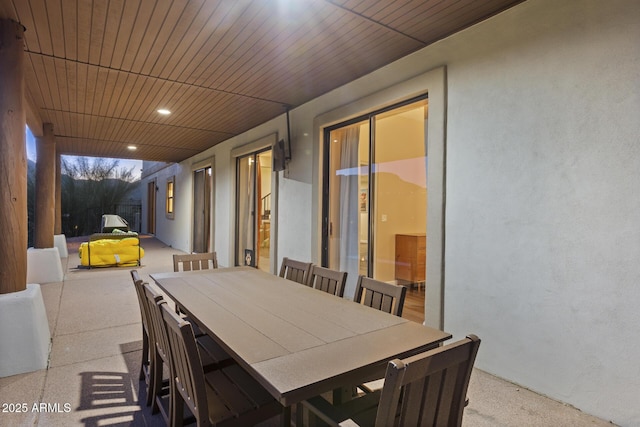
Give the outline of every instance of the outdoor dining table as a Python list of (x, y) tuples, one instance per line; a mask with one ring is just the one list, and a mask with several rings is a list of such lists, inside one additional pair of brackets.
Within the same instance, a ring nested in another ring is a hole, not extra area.
[(402, 358), (435, 347), (450, 338), (450, 334), (338, 297), (251, 267), (233, 267), (208, 270), (151, 274), (151, 278), (171, 298), (208, 334), (221, 346), (286, 408), (321, 393), (383, 377), (388, 361), (397, 357)]

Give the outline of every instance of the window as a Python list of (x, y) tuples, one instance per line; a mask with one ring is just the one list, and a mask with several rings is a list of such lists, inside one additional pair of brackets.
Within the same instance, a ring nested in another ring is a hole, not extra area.
[(169, 219), (174, 219), (174, 209), (175, 187), (175, 176), (173, 176), (167, 180), (166, 193), (166, 217)]

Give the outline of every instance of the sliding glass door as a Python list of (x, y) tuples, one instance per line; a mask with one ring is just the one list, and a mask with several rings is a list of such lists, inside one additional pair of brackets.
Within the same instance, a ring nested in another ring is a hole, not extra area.
[(270, 270), (271, 197), (271, 181), (272, 163), (271, 148), (237, 158), (237, 173), (236, 186), (237, 190), (236, 245), (236, 265), (250, 265), (266, 271)]
[(373, 113), (328, 129), (325, 133), (325, 183), (323, 249), (323, 265), (348, 272), (348, 282), (345, 294), (352, 297), (358, 275), (365, 275), (380, 280), (408, 286), (422, 285), (425, 281), (426, 267), (427, 182), (426, 178), (427, 162), (426, 143), (427, 99), (424, 98)]

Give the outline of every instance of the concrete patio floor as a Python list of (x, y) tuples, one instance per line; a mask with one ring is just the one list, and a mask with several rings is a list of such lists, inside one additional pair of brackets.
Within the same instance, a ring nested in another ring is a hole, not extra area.
[[(141, 322), (138, 304), (128, 268), (78, 269), (77, 243), (69, 242), (69, 258), (62, 258), (65, 277), (63, 282), (41, 284), (41, 288), (47, 312), (52, 339), (48, 369), (0, 379), (0, 426), (161, 426), (165, 424), (160, 415), (152, 415), (144, 404), (145, 392), (137, 377), (141, 355)], [(609, 422), (585, 414), (574, 408), (537, 394), (476, 369), (473, 374), (468, 395), (470, 403), (465, 412), (463, 425), (467, 427), (524, 426), (612, 426)], [(172, 271), (172, 254), (180, 252), (151, 237), (142, 236), (141, 243), (145, 251), (142, 266), (137, 268), (144, 280), (149, 280), (149, 273)], [(12, 404), (26, 404), (26, 412), (18, 412)], [(277, 425), (276, 419), (263, 425)]]

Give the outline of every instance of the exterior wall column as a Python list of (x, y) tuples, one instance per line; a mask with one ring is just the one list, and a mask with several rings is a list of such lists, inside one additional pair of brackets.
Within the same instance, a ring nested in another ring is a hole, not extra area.
[(54, 234), (58, 235), (62, 234), (62, 214), (61, 191), (61, 155), (56, 149), (55, 162), (55, 213)]
[(43, 137), (36, 138), (37, 160), (36, 164), (35, 201), (35, 216), (34, 247), (39, 249), (46, 248), (52, 248), (54, 244), (55, 208), (55, 155), (56, 151), (55, 146), (55, 137), (53, 131), (53, 126), (50, 122), (43, 124)]
[(26, 289), (28, 228), (27, 217), (27, 169), (25, 131), (26, 119), (23, 102), (24, 96), (24, 56), (23, 25), (8, 19), (0, 19), (0, 189), (0, 229), (3, 235), (0, 241), (0, 294), (22, 291)]

